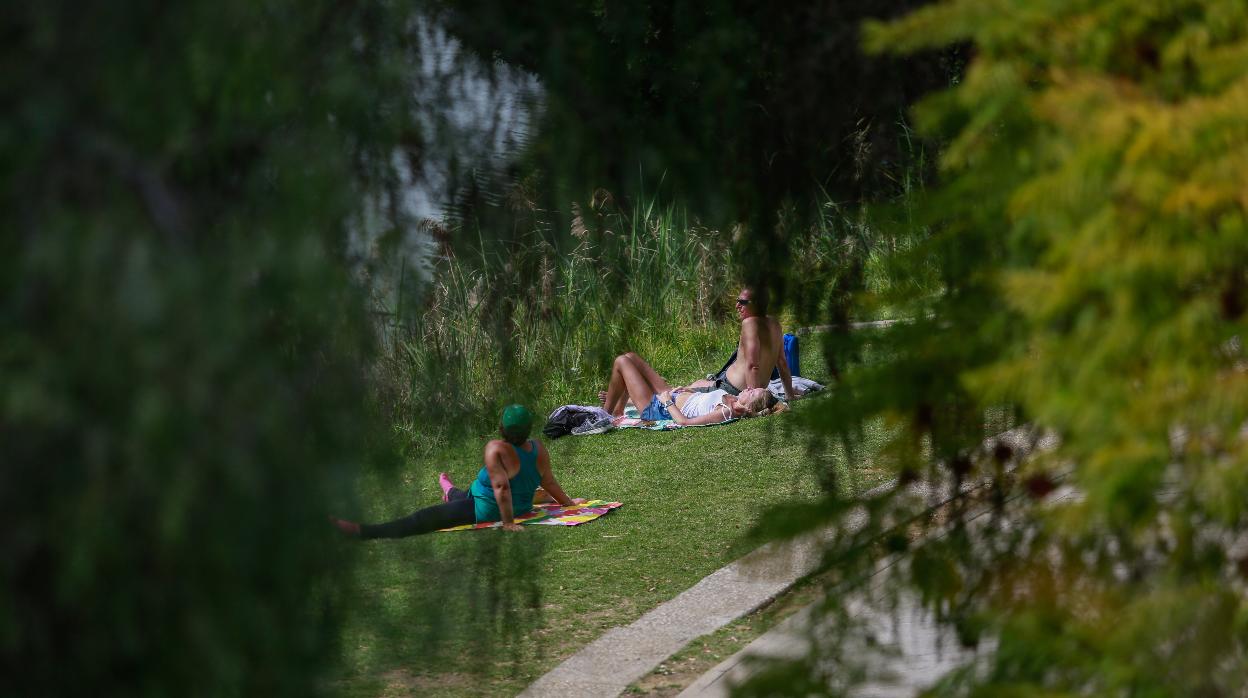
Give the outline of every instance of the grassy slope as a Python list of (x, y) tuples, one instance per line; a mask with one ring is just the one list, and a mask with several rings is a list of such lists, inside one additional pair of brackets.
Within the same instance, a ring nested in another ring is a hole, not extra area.
[[(360, 567), (356, 612), (343, 635), (347, 669), (339, 688), (352, 695), (402, 695), (436, 690), (440, 694), (511, 695), (609, 628), (626, 624), (755, 546), (743, 536), (767, 505), (818, 496), (816, 468), (834, 463), (852, 485), (856, 477), (830, 452), (812, 453), (794, 427), (792, 414), (710, 428), (661, 433), (633, 430), (549, 442), (556, 474), (570, 495), (620, 500), (626, 505), (599, 521), (575, 528), (531, 527), (520, 535), (486, 530), (367, 544)], [(474, 448), (445, 454), (411, 469), (424, 474), (401, 483), (365, 482), (361, 489), (372, 504), (364, 516), (376, 519), (405, 514), (416, 506), (438, 501), (433, 473), (446, 468), (457, 482), (466, 482), (476, 473), (479, 455)], [(525, 570), (523, 583), (500, 582), (502, 591), (479, 582), (490, 567)], [(493, 626), (478, 621), (483, 615), (498, 617), (511, 609), (511, 621)], [(814, 400), (799, 404), (799, 410), (818, 407)]]

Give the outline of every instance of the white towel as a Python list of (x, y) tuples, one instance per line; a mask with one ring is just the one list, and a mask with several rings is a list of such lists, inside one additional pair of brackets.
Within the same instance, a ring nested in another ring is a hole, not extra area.
[[(812, 380), (798, 376), (792, 376), (792, 383), (794, 390), (800, 394), (807, 394), (818, 391), (823, 390), (824, 386)], [(777, 399), (786, 399), (782, 380), (777, 378), (769, 382), (768, 389)]]

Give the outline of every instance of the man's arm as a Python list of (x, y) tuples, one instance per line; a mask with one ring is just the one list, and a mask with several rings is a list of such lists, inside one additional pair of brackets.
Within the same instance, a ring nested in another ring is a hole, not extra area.
[(505, 530), (514, 531), (522, 530), (519, 524), (515, 523), (510, 486), (510, 481), (503, 463), (501, 453), (493, 441), (486, 449), (485, 460), (485, 465), (490, 478), (496, 503), (500, 513), (500, 519)]
[(784, 343), (783, 334), (777, 321), (774, 335), (777, 337), (777, 368), (780, 374), (787, 400), (791, 401), (795, 400), (798, 396), (793, 387), (791, 372), (784, 349)]
[(743, 389), (766, 387), (757, 385), (756, 374), (759, 373), (760, 364), (761, 344), (759, 336), (759, 319), (754, 317), (743, 320), (739, 348), (738, 361), (743, 362), (746, 369), (745, 386), (739, 386)]
[(795, 400), (798, 396), (793, 387), (791, 373), (784, 353), (782, 350), (778, 355), (777, 366), (788, 402)]

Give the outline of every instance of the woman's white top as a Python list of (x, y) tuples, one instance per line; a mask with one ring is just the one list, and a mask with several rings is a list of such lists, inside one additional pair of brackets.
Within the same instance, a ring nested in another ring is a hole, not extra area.
[(728, 393), (721, 389), (703, 393), (693, 393), (679, 409), (686, 418), (695, 418), (713, 411), (723, 400)]

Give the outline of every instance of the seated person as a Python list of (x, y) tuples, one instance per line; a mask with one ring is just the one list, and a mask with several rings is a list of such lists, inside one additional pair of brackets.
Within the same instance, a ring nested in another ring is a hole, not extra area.
[(504, 530), (517, 531), (523, 530), (513, 517), (531, 511), (538, 487), (561, 505), (571, 507), (586, 500), (568, 498), (552, 473), (548, 452), (538, 439), (528, 439), (534, 416), (522, 405), (511, 405), (504, 410), (500, 422), (501, 439), (492, 440), (485, 445), (483, 456), (484, 464), (467, 492), (453, 487), (446, 473), (440, 473), (439, 482), (443, 490), (443, 503), (422, 509), (402, 518), (379, 524), (361, 524), (331, 517), (331, 522), (346, 534), (363, 539), (382, 538), (397, 538), (428, 533), (445, 528), (484, 522), (502, 521)]
[(767, 315), (767, 294), (746, 287), (739, 293), (736, 303), (737, 313), (741, 320), (741, 332), (738, 346), (733, 359), (717, 373), (709, 376), (706, 382), (695, 383), (692, 387), (711, 387), (724, 390), (735, 396), (747, 388), (767, 388), (773, 369), (778, 371), (788, 400), (795, 400), (799, 394), (793, 389), (791, 373), (783, 349), (783, 335), (779, 321)]
[(605, 409), (614, 416), (622, 416), (626, 404), (630, 401), (641, 410), (641, 418), (649, 420), (671, 419), (679, 424), (692, 426), (717, 423), (740, 417), (762, 416), (785, 409), (765, 387), (748, 389), (735, 395), (721, 389), (705, 391), (684, 387), (673, 389), (664, 378), (636, 353), (629, 352), (616, 357), (607, 389), (599, 394)]

